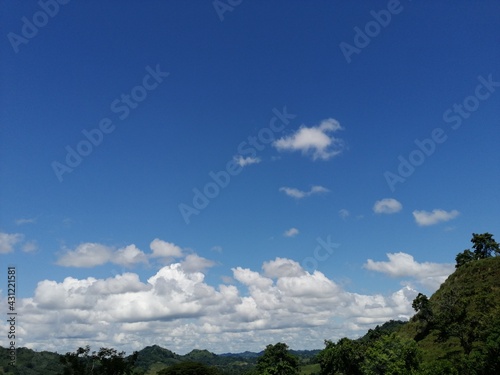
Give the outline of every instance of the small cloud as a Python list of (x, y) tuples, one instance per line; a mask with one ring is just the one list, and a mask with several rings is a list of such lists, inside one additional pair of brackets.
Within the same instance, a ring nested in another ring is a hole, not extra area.
[(344, 148), (344, 144), (343, 140), (334, 137), (328, 134), (343, 129), (336, 120), (330, 118), (323, 120), (317, 127), (308, 127), (302, 126), (293, 134), (287, 137), (284, 137), (273, 142), (273, 146), (279, 151), (300, 151), (305, 155), (310, 154), (314, 160), (318, 159), (327, 160), (341, 153)]
[(153, 252), (152, 257), (155, 258), (159, 257), (170, 258), (168, 257), (178, 258), (183, 256), (182, 249), (178, 246), (172, 243), (166, 242), (157, 238), (151, 242), (150, 247)]
[(378, 214), (390, 214), (399, 212), (402, 208), (402, 204), (398, 201), (395, 199), (391, 198), (387, 198), (375, 202), (375, 203), (373, 207), (373, 211)]
[(412, 255), (402, 252), (397, 253), (386, 253), (388, 261), (374, 261), (370, 259), (362, 266), (366, 269), (383, 273), (391, 277), (409, 277), (414, 279), (420, 284), (433, 291), (437, 290), (439, 286), (454, 270), (454, 265), (449, 263), (437, 263), (425, 262), (421, 263), (416, 261)]
[(92, 267), (104, 264), (110, 261), (112, 257), (112, 249), (106, 246), (96, 243), (84, 243), (79, 245), (76, 249), (67, 251), (57, 262), (58, 265), (69, 267)]
[(116, 251), (113, 255), (112, 262), (119, 265), (126, 267), (130, 267), (136, 264), (141, 263), (147, 264), (148, 262), (146, 254), (140, 250), (133, 244), (128, 246), (127, 246)]
[(25, 238), (22, 234), (10, 234), (2, 232), (0, 232), (0, 254), (4, 254), (9, 253), (13, 251), (16, 244), (20, 242)]
[(234, 160), (239, 166), (244, 167), (248, 165), (260, 163), (261, 161), (261, 159), (257, 157), (246, 157), (246, 158), (240, 155), (238, 155), (234, 157)]
[(23, 218), (15, 220), (16, 225), (32, 224), (36, 223), (36, 219), (34, 218)]
[(285, 231), (283, 235), (286, 237), (293, 237), (299, 234), (299, 230), (296, 228), (291, 228), (286, 231)]
[(38, 248), (36, 241), (28, 241), (24, 243), (21, 250), (28, 253), (36, 251)]
[(206, 269), (214, 266), (215, 262), (205, 258), (201, 257), (196, 254), (189, 254), (181, 263), (182, 268), (187, 272), (191, 273), (198, 272), (204, 272)]
[(222, 247), (217, 245), (218, 246), (214, 246), (210, 249), (215, 252), (221, 253), (223, 252), (223, 248)]
[(233, 278), (229, 276), (223, 276), (225, 275), (221, 276), (221, 280), (226, 284), (234, 284), (236, 282)]
[(427, 226), (434, 225), (441, 222), (446, 222), (455, 218), (459, 215), (459, 211), (453, 210), (448, 212), (444, 210), (439, 209), (435, 209), (431, 212), (425, 211), (419, 211), (417, 210), (413, 211), (413, 215), (417, 224), (420, 226)]
[(343, 209), (339, 210), (339, 215), (344, 221), (348, 216), (349, 218), (350, 213), (347, 209)]
[(147, 256), (133, 244), (117, 250), (107, 246), (97, 243), (82, 243), (73, 250), (68, 250), (61, 256), (57, 262), (58, 265), (68, 267), (88, 268), (102, 265), (106, 263), (112, 263), (127, 267), (140, 263), (147, 263)]
[(286, 187), (282, 187), (278, 190), (282, 192), (283, 192), (287, 195), (294, 198), (299, 199), (310, 196), (310, 195), (329, 192), (330, 191), (326, 188), (321, 186), (313, 186), (308, 192), (302, 191), (298, 189), (294, 188)]

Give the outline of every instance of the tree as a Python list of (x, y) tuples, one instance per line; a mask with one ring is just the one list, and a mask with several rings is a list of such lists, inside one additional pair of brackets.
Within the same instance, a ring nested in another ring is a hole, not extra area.
[(299, 373), (299, 359), (288, 352), (288, 346), (284, 343), (278, 343), (274, 345), (267, 345), (267, 346), (262, 356), (257, 359), (257, 372), (261, 375), (294, 375)]
[(457, 254), (456, 259), (455, 257), (456, 263), (455, 267), (458, 268), (471, 261), (475, 260), (475, 257), (473, 252), (471, 252), (468, 248), (461, 253)]
[(415, 341), (401, 338), (394, 333), (382, 337), (367, 349), (362, 366), (363, 374), (368, 375), (411, 375), (415, 374), (419, 366), (420, 360), (420, 355)]
[(476, 259), (484, 259), (495, 255), (500, 255), (500, 248), (498, 243), (493, 239), (493, 235), (487, 232), (482, 234), (477, 234), (473, 233), (473, 237), (470, 241), (473, 243), (474, 253)]
[(218, 375), (222, 373), (216, 368), (208, 366), (201, 363), (195, 362), (181, 362), (183, 363), (178, 363), (169, 367), (158, 372), (158, 375), (201, 375), (199, 374), (208, 375)]
[(473, 233), (472, 241), (474, 251), (467, 249), (461, 253), (457, 254), (456, 258), (456, 269), (474, 260), (478, 260), (500, 255), (500, 245), (493, 239), (493, 235), (487, 232), (486, 233), (480, 234)]
[(326, 348), (318, 354), (321, 370), (320, 374), (323, 375), (337, 374), (352, 375), (362, 375), (360, 366), (363, 361), (364, 355), (364, 347), (362, 343), (358, 341), (354, 341), (347, 338), (341, 338), (336, 344), (328, 340), (325, 341)]
[(73, 353), (68, 352), (61, 358), (61, 362), (66, 365), (64, 371), (64, 375), (128, 375), (132, 374), (134, 364), (137, 358), (138, 353), (136, 352), (128, 358), (125, 358), (125, 352), (118, 353), (115, 349), (109, 348), (100, 348), (99, 352), (95, 352), (90, 353), (90, 346), (88, 345), (84, 348), (80, 347)]
[(412, 308), (417, 312), (413, 320), (417, 322), (417, 328), (418, 332), (416, 336), (415, 335), (415, 340), (419, 341), (425, 337), (429, 333), (433, 326), (434, 320), (434, 315), (431, 306), (430, 302), (426, 295), (419, 293), (412, 303)]

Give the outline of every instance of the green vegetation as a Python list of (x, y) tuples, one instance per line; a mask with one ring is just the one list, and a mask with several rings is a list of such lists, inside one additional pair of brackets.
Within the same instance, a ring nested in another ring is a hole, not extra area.
[(299, 373), (299, 358), (289, 353), (287, 344), (282, 343), (278, 343), (276, 344), (267, 346), (262, 356), (258, 358), (256, 369), (258, 374), (267, 375), (294, 375)]
[(429, 298), (419, 293), (411, 305), (417, 312), (407, 324), (391, 324), (370, 331), (362, 338), (358, 340), (341, 339), (336, 343), (325, 341), (326, 347), (318, 356), (321, 367), (320, 374), (367, 375), (381, 374), (416, 375), (454, 374), (467, 375), (487, 375), (500, 373), (500, 267), (499, 246), (490, 233), (474, 234), (471, 240), (473, 250), (468, 249), (457, 255), (456, 271), (444, 282), (436, 293)]
[(194, 350), (182, 356), (155, 345), (147, 347), (129, 356), (110, 348), (102, 348), (91, 353), (90, 347), (79, 348), (74, 352), (63, 355), (47, 352), (38, 352), (24, 348), (18, 348), (16, 366), (9, 366), (10, 358), (8, 349), (0, 347), (0, 375), (128, 375), (286, 375), (291, 374), (320, 375), (488, 375), (500, 373), (500, 255), (499, 246), (490, 233), (472, 234), (473, 247), (457, 255), (456, 270), (430, 298), (421, 293), (414, 299), (412, 306), (416, 312), (409, 322), (391, 321), (368, 331), (362, 338), (355, 340), (343, 338), (335, 342), (325, 339), (325, 348), (320, 351), (291, 351), (285, 343), (269, 344), (263, 352), (217, 355), (206, 350)]

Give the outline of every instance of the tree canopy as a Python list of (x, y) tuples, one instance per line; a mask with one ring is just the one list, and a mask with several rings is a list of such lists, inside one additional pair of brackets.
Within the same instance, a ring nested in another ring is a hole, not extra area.
[(288, 352), (288, 346), (284, 343), (278, 343), (274, 345), (267, 345), (267, 346), (262, 356), (257, 360), (257, 371), (259, 375), (294, 375), (299, 373), (299, 359)]

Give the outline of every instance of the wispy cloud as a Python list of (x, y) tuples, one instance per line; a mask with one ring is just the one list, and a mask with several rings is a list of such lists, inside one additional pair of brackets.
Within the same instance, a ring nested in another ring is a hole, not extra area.
[(257, 157), (244, 157), (240, 155), (234, 157), (234, 160), (239, 166), (244, 167), (248, 165), (260, 163), (261, 161), (261, 159)]
[(32, 224), (36, 223), (36, 218), (22, 218), (15, 220), (16, 225)]
[(346, 209), (341, 209), (340, 211), (339, 209), (339, 213), (338, 211), (340, 217), (344, 220), (348, 217), (350, 216), (350, 212)]
[(459, 211), (455, 210), (450, 211), (446, 211), (441, 209), (435, 209), (431, 212), (425, 211), (420, 211), (416, 210), (412, 213), (415, 219), (416, 223), (420, 226), (428, 226), (437, 224), (441, 222), (446, 222), (455, 218), (459, 215)]
[(296, 132), (289, 136), (281, 138), (275, 141), (272, 145), (279, 151), (300, 151), (305, 155), (311, 155), (314, 160), (318, 159), (327, 160), (341, 153), (344, 149), (344, 141), (329, 134), (343, 129), (336, 120), (330, 118), (322, 121), (318, 126), (312, 127), (301, 126)]
[(326, 188), (322, 186), (313, 186), (309, 191), (305, 192), (295, 188), (286, 187), (282, 187), (278, 190), (282, 192), (291, 197), (299, 199), (310, 196), (314, 194), (322, 193), (326, 193), (330, 191)]
[(391, 214), (399, 212), (402, 208), (402, 204), (398, 201), (396, 199), (390, 198), (386, 198), (375, 202), (374, 206), (373, 207), (373, 211), (378, 214)]
[(283, 235), (286, 237), (293, 237), (300, 233), (298, 229), (293, 227), (285, 231)]

